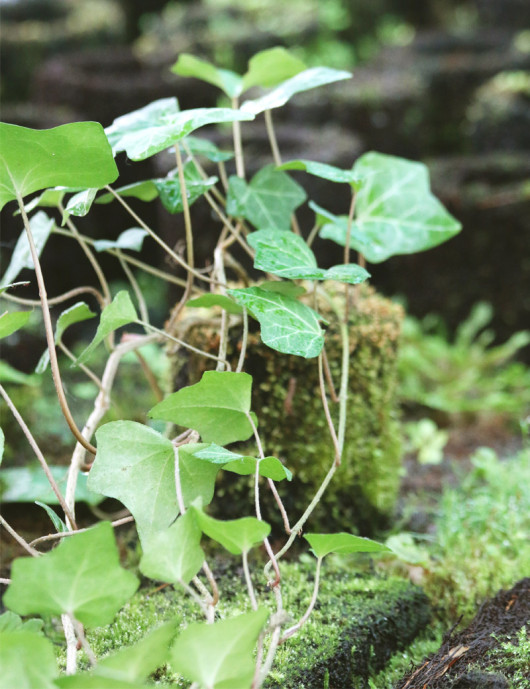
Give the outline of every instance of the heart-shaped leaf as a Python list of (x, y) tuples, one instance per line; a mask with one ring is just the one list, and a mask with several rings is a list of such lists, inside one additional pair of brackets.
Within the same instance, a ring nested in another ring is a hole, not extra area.
[(248, 417), (250, 412), (252, 377), (245, 373), (206, 371), (198, 383), (184, 388), (172, 394), (149, 411), (149, 417), (169, 421), (184, 427), (196, 430), (201, 436), (204, 442), (215, 442), (223, 444), (246, 440), (254, 433)]
[(18, 630), (0, 632), (0, 654), (1, 684), (6, 689), (13, 687), (28, 689), (56, 689), (53, 679), (58, 675), (58, 668), (52, 643), (42, 635), (23, 629)]
[(336, 266), (329, 269), (318, 268), (315, 256), (302, 237), (293, 233), (279, 230), (261, 230), (248, 235), (247, 240), (250, 245), (256, 252), (254, 267), (285, 278), (294, 279), (327, 280), (337, 280), (353, 284), (357, 284), (369, 278), (370, 274), (363, 267), (353, 264)]
[[(19, 274), (22, 269), (26, 268), (34, 270), (34, 266), (27, 237), (26, 231), (24, 228), (18, 239), (9, 264), (0, 282), (0, 286), (4, 286), (13, 282)], [(29, 221), (36, 250), (39, 258), (50, 234), (55, 226), (55, 221), (42, 211), (38, 211), (35, 215), (31, 217)]]
[(284, 105), (291, 97), (297, 93), (305, 91), (327, 84), (341, 80), (348, 79), (352, 76), (350, 72), (323, 67), (313, 67), (300, 72), (291, 78), (282, 83), (270, 92), (258, 99), (245, 101), (240, 109), (244, 112), (248, 112), (256, 115), (264, 111), (280, 107)]
[(255, 473), (256, 469), (256, 463), (259, 463), (259, 475), (276, 481), (280, 481), (286, 478), (292, 481), (292, 473), (275, 457), (270, 456), (260, 459), (235, 453), (215, 444), (210, 445), (196, 452), (194, 456), (209, 462), (222, 465), (223, 469), (242, 475), (250, 475)]
[(156, 531), (142, 541), (143, 555), (140, 564), (141, 572), (152, 579), (175, 584), (182, 583), (187, 584), (199, 571), (204, 561), (205, 557), (200, 545), (201, 532), (191, 508), (166, 530), (162, 531)]
[(236, 73), (230, 70), (218, 68), (206, 60), (198, 58), (193, 55), (186, 53), (181, 53), (176, 63), (172, 66), (171, 71), (181, 76), (196, 78), (216, 86), (224, 92), (228, 97), (232, 98), (238, 96), (242, 90), (242, 78)]
[(255, 670), (253, 652), (259, 635), (264, 626), (269, 614), (267, 608), (260, 609), (212, 624), (192, 623), (179, 636), (170, 652), (170, 664), (175, 671), (189, 680), (209, 689), (249, 689)]
[(144, 681), (158, 668), (165, 664), (168, 659), (170, 646), (178, 631), (178, 619), (161, 625), (146, 635), (143, 639), (131, 646), (122, 648), (115, 653), (100, 659), (93, 670), (93, 674), (101, 678), (117, 679), (131, 682)]
[(236, 176), (230, 176), (226, 209), (229, 214), (236, 217), (242, 217), (253, 223), (257, 229), (272, 229), (289, 230), (292, 213), (306, 200), (306, 194), (302, 187), (293, 180), (284, 172), (275, 169), (274, 165), (268, 165), (261, 169), (252, 179), (250, 183)]
[(314, 310), (294, 299), (278, 293), (256, 287), (241, 289), (233, 289), (228, 292), (240, 304), (248, 309), (252, 316), (259, 321), (261, 328), (261, 337), (263, 342), (270, 347), (283, 353), (298, 355), (307, 358), (317, 357), (322, 349), (324, 342), (324, 334), (319, 324), (319, 316)]
[(189, 511), (193, 510), (197, 523), (203, 533), (222, 545), (226, 550), (235, 555), (248, 552), (251, 548), (260, 543), (269, 535), (271, 529), (270, 525), (265, 522), (254, 517), (248, 517), (232, 520), (217, 520), (207, 515), (200, 509), (193, 507)]
[(178, 104), (176, 98), (165, 98), (153, 102), (143, 108), (129, 113), (114, 120), (113, 124), (105, 130), (114, 153), (125, 151), (130, 159), (136, 161), (143, 160), (173, 145), (196, 129), (209, 124), (254, 119), (252, 114), (227, 108), (202, 108), (183, 111), (178, 111)]
[[(151, 533), (166, 529), (173, 523), (179, 513), (176, 495), (175, 476), (175, 450), (170, 440), (145, 425), (130, 421), (117, 421), (103, 425), (96, 433), (98, 451), (89, 476), (88, 484), (90, 489), (121, 501), (131, 512), (135, 519), (141, 540), (149, 537)], [(211, 501), (214, 491), (215, 479), (220, 467), (203, 462), (192, 456), (202, 445), (192, 444), (179, 448), (180, 482), (185, 506), (199, 498), (205, 506)]]
[(87, 215), (95, 199), (98, 189), (96, 188), (90, 188), (79, 192), (70, 198), (64, 210), (62, 221), (64, 225), (67, 218), (71, 215), (78, 217), (83, 217)]
[(303, 536), (309, 542), (316, 557), (320, 559), (331, 553), (338, 553), (342, 554), (376, 552), (391, 552), (388, 547), (375, 541), (343, 532), (334, 534), (314, 534), (310, 533)]
[(0, 339), (6, 337), (7, 337), (26, 325), (31, 315), (32, 311), (17, 311), (0, 315)]
[(112, 332), (118, 328), (131, 323), (137, 321), (138, 317), (129, 295), (126, 291), (123, 290), (118, 293), (110, 304), (104, 308), (101, 314), (100, 321), (95, 337), (85, 350), (81, 353), (76, 362), (78, 364), (83, 363), (87, 360), (98, 345)]
[(282, 170), (301, 170), (318, 177), (331, 181), (339, 183), (347, 183), (357, 188), (361, 181), (358, 172), (355, 172), (353, 168), (349, 170), (345, 170), (341, 168), (320, 162), (303, 159), (299, 159), (286, 162), (276, 168)]
[[(447, 240), (460, 231), (461, 225), (445, 209), (430, 191), (428, 171), (424, 164), (373, 152), (363, 155), (355, 164), (353, 170), (361, 179), (356, 202), (356, 218), (352, 226), (350, 242), (353, 248), (363, 253), (369, 262), (379, 263), (394, 255), (413, 253), (431, 248)], [(345, 245), (346, 227), (343, 221), (324, 226), (320, 233), (321, 237), (332, 239), (338, 243)]]
[(55, 549), (38, 558), (18, 558), (13, 563), (10, 584), (4, 598), (4, 605), (21, 615), (50, 615), (71, 614), (83, 624), (90, 627), (110, 624), (117, 612), (133, 594), (139, 585), (137, 578), (131, 573), (121, 568), (113, 531), (109, 522), (102, 522), (86, 531), (63, 540)]
[(119, 176), (108, 142), (101, 125), (95, 122), (80, 122), (62, 125), (53, 129), (36, 130), (10, 124), (0, 123), (0, 137), (2, 153), (0, 155), (0, 209), (9, 201), (49, 187), (61, 186), (86, 188), (93, 187), (101, 188), (115, 180)]
[(277, 46), (272, 48), (261, 51), (256, 54), (249, 60), (247, 72), (244, 74), (242, 82), (242, 91), (246, 90), (254, 86), (260, 86), (266, 88), (273, 87), (301, 72), (306, 69), (305, 63), (283, 47)]
[(137, 251), (141, 251), (144, 239), (148, 234), (144, 229), (135, 227), (122, 232), (116, 240), (95, 240), (93, 245), (95, 250), (98, 252), (104, 251), (108, 249), (123, 249)]

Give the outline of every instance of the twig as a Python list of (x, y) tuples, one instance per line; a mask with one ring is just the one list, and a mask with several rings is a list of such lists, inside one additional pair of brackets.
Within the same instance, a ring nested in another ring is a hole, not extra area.
[[(92, 294), (97, 300), (100, 306), (104, 309), (105, 303), (103, 295), (95, 288), (88, 286), (76, 288), (55, 297), (47, 299), (50, 306), (59, 304), (67, 300), (83, 294)], [(30, 306), (37, 306), (41, 304), (40, 300), (27, 299), (4, 292), (1, 298), (17, 303)], [(69, 232), (67, 236), (71, 236)]]
[[(87, 531), (92, 527), (78, 529), (74, 531), (59, 532), (40, 537), (31, 541), (29, 545), (32, 546), (42, 542), (57, 540), (80, 534)], [(111, 522), (111, 526), (115, 528), (124, 524), (133, 522), (135, 518), (131, 515), (115, 521)]]
[(8, 523), (0, 514), (0, 525), (4, 527), (10, 534), (28, 553), (34, 557), (37, 557), (41, 555), (38, 551), (31, 547)]
[(280, 644), (284, 642), (298, 631), (308, 619), (316, 603), (318, 595), (322, 558), (318, 558), (316, 567), (314, 585), (313, 594), (307, 609), (299, 622), (288, 629), (286, 631), (279, 642)]

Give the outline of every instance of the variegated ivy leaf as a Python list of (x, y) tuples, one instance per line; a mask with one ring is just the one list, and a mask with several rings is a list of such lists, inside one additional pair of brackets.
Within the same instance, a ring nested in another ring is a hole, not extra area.
[(318, 268), (315, 256), (302, 237), (293, 233), (279, 230), (261, 230), (248, 235), (247, 240), (250, 245), (256, 252), (254, 267), (284, 278), (295, 279), (322, 280), (335, 280), (353, 284), (357, 284), (366, 280), (371, 275), (363, 268), (355, 264), (340, 265), (327, 269)]
[(63, 225), (69, 216), (72, 215), (78, 217), (83, 217), (87, 215), (95, 199), (98, 189), (96, 188), (90, 188), (79, 192), (70, 198), (64, 210), (62, 219)]
[(318, 177), (331, 181), (339, 183), (347, 183), (356, 188), (360, 185), (361, 180), (358, 173), (354, 169), (346, 170), (324, 163), (302, 159), (285, 162), (276, 169), (283, 170), (301, 170)]
[(232, 216), (245, 218), (254, 224), (257, 229), (272, 229), (289, 230), (292, 213), (306, 200), (306, 194), (302, 187), (293, 180), (284, 172), (275, 169), (274, 165), (268, 165), (260, 170), (249, 183), (238, 177), (232, 176), (229, 181), (229, 187), (227, 195), (227, 212)]
[(114, 120), (113, 124), (105, 130), (114, 154), (124, 150), (130, 159), (136, 161), (143, 160), (175, 144), (196, 129), (209, 124), (254, 119), (252, 114), (228, 108), (202, 108), (183, 111), (179, 111), (177, 100), (173, 98), (165, 98), (153, 102), (145, 107), (122, 116)]
[(95, 250), (98, 252), (104, 251), (108, 249), (124, 249), (136, 251), (141, 251), (144, 239), (148, 234), (144, 229), (135, 227), (122, 232), (116, 240), (95, 240), (93, 244)]
[[(10, 285), (24, 268), (34, 269), (34, 266), (27, 237), (26, 229), (23, 229), (18, 239), (9, 264), (0, 282), (0, 286)], [(29, 222), (38, 257), (40, 256), (51, 233), (55, 226), (55, 221), (51, 218), (43, 211), (39, 211), (30, 218)]]
[(306, 358), (310, 358), (318, 356), (324, 344), (324, 334), (319, 324), (319, 315), (313, 309), (290, 297), (257, 287), (241, 289), (234, 289), (227, 291), (237, 302), (248, 309), (251, 315), (259, 321), (261, 328), (261, 339), (268, 346), (283, 353), (298, 355)]

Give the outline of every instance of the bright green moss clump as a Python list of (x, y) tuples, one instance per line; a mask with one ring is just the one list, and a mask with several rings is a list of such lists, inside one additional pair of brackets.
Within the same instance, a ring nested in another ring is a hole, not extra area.
[[(376, 294), (372, 288), (363, 285), (355, 292), (350, 312), (350, 360), (348, 410), (343, 461), (311, 519), (311, 530), (359, 529), (362, 534), (370, 535), (386, 522), (393, 509), (398, 489), (401, 464), (401, 448), (396, 395), (396, 366), (398, 342), (403, 314), (402, 308)], [(320, 397), (317, 360), (280, 354), (260, 343), (258, 335), (251, 335), (244, 369), (254, 377), (252, 409), (258, 414), (260, 432), (266, 453), (279, 457), (293, 472), (294, 480), (287, 488), (279, 483), (278, 490), (293, 521), (300, 516), (320, 485), (332, 462), (334, 453)], [(241, 503), (252, 499), (246, 479), (223, 476), (217, 495), (216, 508), (219, 514), (229, 517), (241, 516)], [(323, 301), (318, 306), (319, 311), (329, 322), (326, 337), (326, 351), (334, 387), (339, 390), (342, 349), (337, 317)], [(192, 353), (179, 351), (173, 363), (175, 389), (197, 381), (212, 361)], [(193, 345), (217, 353), (218, 339), (215, 328), (192, 326), (188, 336)], [(271, 499), (269, 509), (264, 504), (264, 519), (279, 525), (276, 507)], [(332, 417), (337, 421), (339, 403), (330, 401)], [(230, 360), (237, 364), (237, 343)], [(241, 328), (235, 326), (230, 332), (239, 337)], [(333, 297), (339, 304), (343, 302), (342, 292)], [(255, 454), (254, 446), (247, 451)]]

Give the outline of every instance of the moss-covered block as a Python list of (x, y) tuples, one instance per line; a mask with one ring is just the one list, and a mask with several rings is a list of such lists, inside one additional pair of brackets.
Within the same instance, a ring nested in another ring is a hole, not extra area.
[[(328, 558), (323, 566), (319, 600), (309, 620), (297, 634), (279, 647), (271, 674), (265, 685), (268, 689), (346, 689), (367, 689), (369, 676), (383, 668), (395, 651), (405, 647), (428, 623), (430, 614), (428, 600), (421, 590), (398, 578), (384, 578), (357, 572), (339, 560)], [(88, 639), (96, 655), (100, 657), (140, 640), (151, 629), (170, 619), (178, 618), (183, 628), (192, 621), (201, 620), (198, 606), (182, 592), (169, 587), (157, 589), (155, 584), (150, 583), (138, 592), (117, 616), (114, 624), (88, 632)], [(303, 562), (282, 564), (282, 593), (285, 610), (294, 622), (303, 615), (311, 598), (315, 565), (314, 559), (307, 556)], [(218, 580), (221, 596), (217, 610), (219, 617), (232, 616), (250, 609), (242, 572), (232, 566)], [(187, 688), (190, 684), (166, 668), (161, 668), (153, 678), (177, 687)], [(264, 582), (255, 586), (261, 603), (275, 611), (274, 598)]]
[[(372, 535), (387, 521), (393, 510), (399, 485), (401, 465), (401, 443), (396, 392), (398, 344), (403, 313), (402, 308), (379, 295), (370, 287), (362, 285), (354, 293), (353, 304), (349, 310), (350, 354), (348, 405), (343, 461), (311, 518), (311, 529), (357, 529), (364, 535)], [(278, 456), (295, 475), (290, 486), (277, 485), (291, 520), (297, 520), (316, 492), (333, 461), (334, 453), (320, 395), (317, 360), (281, 354), (263, 345), (257, 332), (250, 334), (244, 370), (253, 376), (252, 409), (257, 413), (260, 433), (266, 454)], [(221, 516), (232, 517), (241, 516), (241, 505), (252, 501), (249, 481), (223, 475), (217, 490), (216, 508)], [(197, 382), (204, 371), (211, 367), (212, 361), (189, 351), (173, 353), (173, 390)], [(317, 309), (329, 323), (326, 332), (326, 350), (331, 377), (337, 391), (340, 384), (342, 347), (337, 317), (323, 301)], [(218, 334), (204, 313), (205, 321), (188, 329), (187, 340), (203, 351), (217, 353)], [(236, 368), (241, 326), (236, 324), (231, 330), (231, 349), (227, 357)], [(264, 518), (274, 524), (281, 524), (272, 498), (264, 507)], [(338, 419), (339, 401), (329, 401), (332, 418)], [(339, 304), (343, 302), (342, 293), (338, 291), (333, 297)], [(247, 447), (245, 451), (255, 453), (255, 447)]]

